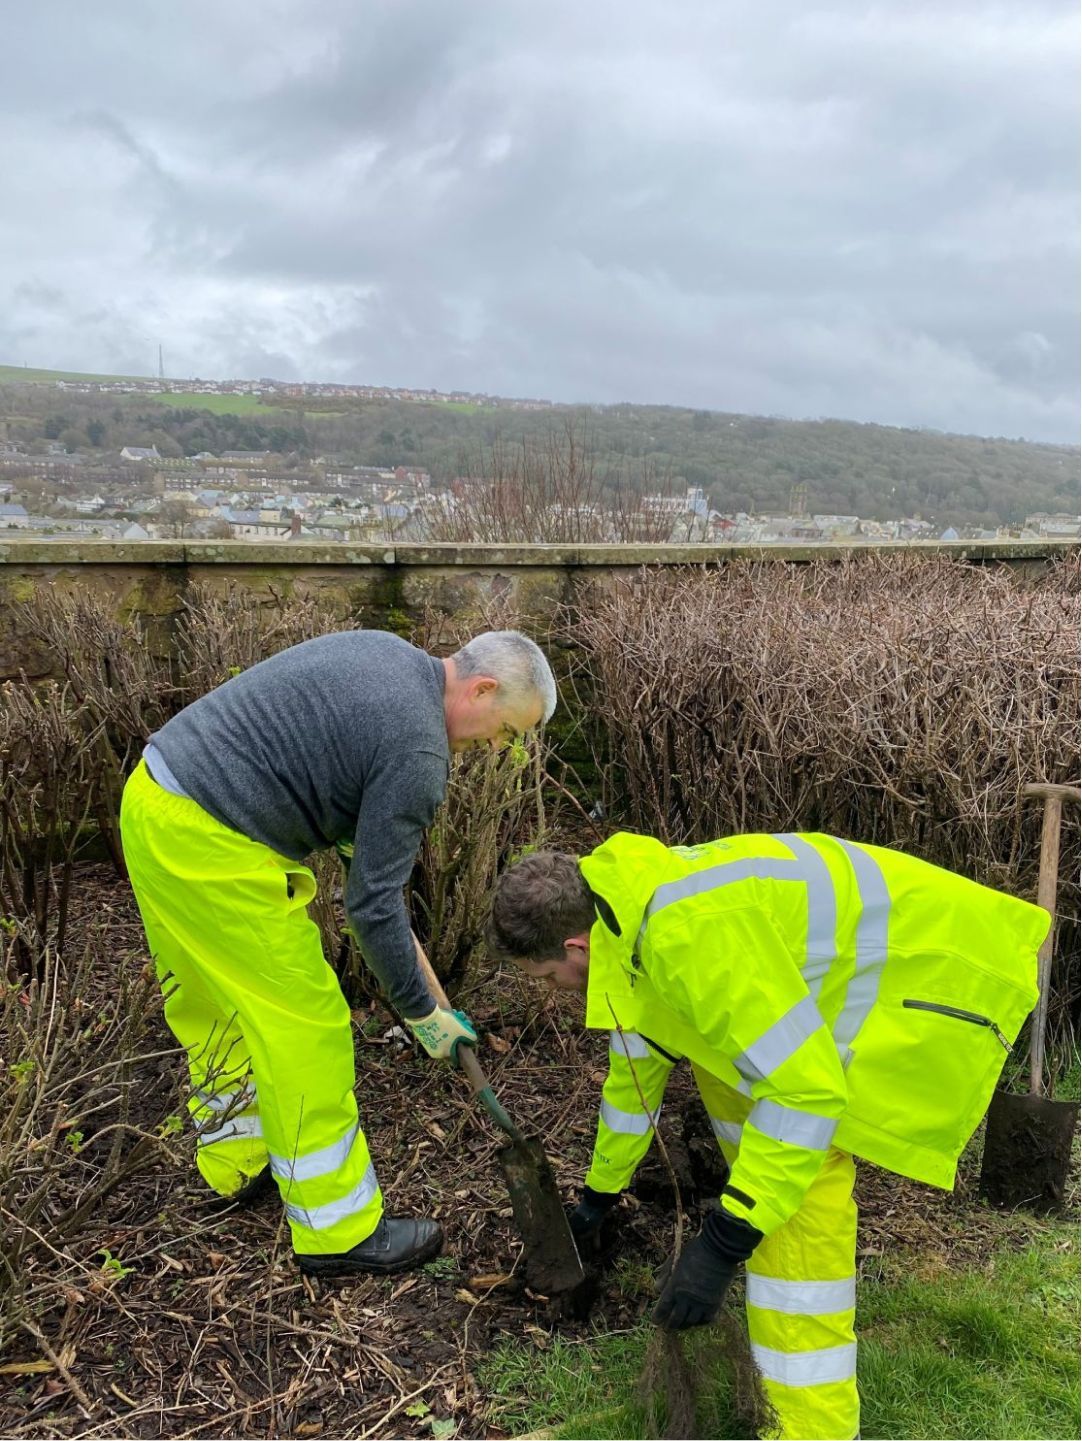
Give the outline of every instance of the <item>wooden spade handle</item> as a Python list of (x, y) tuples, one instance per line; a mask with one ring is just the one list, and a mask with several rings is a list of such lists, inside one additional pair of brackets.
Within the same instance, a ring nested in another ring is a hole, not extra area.
[(1024, 786), (1023, 791), (1024, 796), (1028, 798), (1047, 798), (1058, 797), (1061, 801), (1072, 799), (1076, 802), (1082, 802), (1082, 789), (1074, 786), (1048, 783), (1029, 783)]
[(1043, 1095), (1044, 1085), (1043, 1074), (1051, 966), (1054, 942), (1056, 897), (1058, 876), (1062, 808), (1064, 800), (1082, 801), (1082, 792), (1079, 788), (1063, 785), (1036, 783), (1024, 786), (1024, 796), (1044, 799), (1037, 903), (1049, 913), (1051, 922), (1048, 933), (1038, 952), (1038, 978), (1039, 996), (1034, 1016), (1030, 1068), (1030, 1094)]
[[(474, 1048), (460, 1043), (456, 1050), (456, 1060), (468, 1080), (475, 1095), (489, 1088), (489, 1082), (477, 1058)], [(416, 936), (413, 937), (418, 966), (439, 1006), (448, 1010), (452, 1009), (449, 1000)]]

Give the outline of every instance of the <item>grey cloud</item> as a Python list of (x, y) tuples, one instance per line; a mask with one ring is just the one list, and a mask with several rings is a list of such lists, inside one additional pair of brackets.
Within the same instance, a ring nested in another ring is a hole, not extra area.
[[(555, 399), (660, 401), (801, 415), (820, 414), (1064, 440), (1076, 438), (1078, 373), (1076, 14), (1066, 3), (816, 3), (524, 4), (502, 3), (240, 4), (170, 7), (46, 4), (19, 13), (0, 108), (32, 119), (39, 146), (0, 139), (0, 180), (13, 171), (23, 203), (0, 243), (1, 358), (102, 369), (105, 357), (158, 330), (185, 373), (271, 373), (545, 395)], [(67, 319), (30, 299), (34, 285), (66, 297)], [(79, 222), (64, 245), (65, 207)]]

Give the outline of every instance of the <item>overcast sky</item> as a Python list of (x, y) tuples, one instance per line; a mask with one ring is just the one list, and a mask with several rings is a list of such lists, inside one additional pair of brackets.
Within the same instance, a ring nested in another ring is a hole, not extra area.
[(161, 343), (168, 375), (350, 381), (595, 402), (636, 401), (798, 417), (829, 416), (1075, 443), (1079, 413), (1078, 28), (1076, 0), (821, 2), (814, 0), (527, 0), (176, 0), (41, 0), (5, 7), (0, 53), (0, 362), (106, 372), (155, 373)]

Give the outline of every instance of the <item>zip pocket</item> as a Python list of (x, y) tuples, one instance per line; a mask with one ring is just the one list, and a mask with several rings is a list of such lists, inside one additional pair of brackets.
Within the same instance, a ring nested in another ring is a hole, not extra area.
[(984, 1027), (991, 1030), (996, 1038), (1009, 1054), (1012, 1048), (1010, 1043), (992, 1019), (983, 1015), (947, 1005), (915, 999), (903, 999), (902, 1004), (903, 1008), (927, 1011)]

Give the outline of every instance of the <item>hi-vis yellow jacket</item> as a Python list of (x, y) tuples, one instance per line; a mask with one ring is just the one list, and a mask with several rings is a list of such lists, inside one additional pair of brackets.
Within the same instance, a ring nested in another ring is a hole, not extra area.
[(1036, 1000), (1036, 952), (1050, 924), (1046, 911), (900, 853), (816, 834), (738, 835), (695, 847), (668, 847), (653, 839), (619, 832), (581, 861), (581, 870), (599, 902), (591, 939), (586, 1025), (637, 1032), (674, 1054), (686, 1056), (754, 1102), (721, 1207), (768, 1235), (793, 1215), (832, 1145), (902, 1174), (950, 1190), (961, 1151), (983, 1114), (1010, 1046)]

